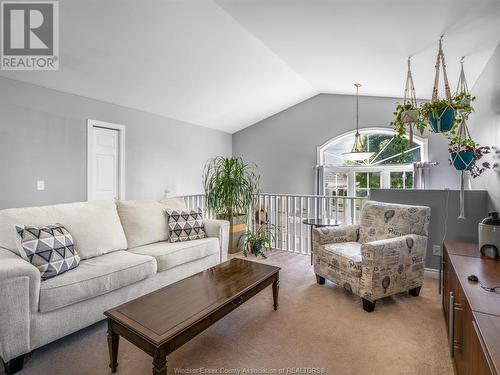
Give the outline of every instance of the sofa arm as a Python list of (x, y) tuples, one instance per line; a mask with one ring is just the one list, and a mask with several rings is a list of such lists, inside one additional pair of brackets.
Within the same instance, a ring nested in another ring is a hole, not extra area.
[(413, 234), (399, 237), (368, 242), (361, 245), (362, 265), (362, 271), (361, 284), (362, 296), (372, 301), (385, 296), (409, 290), (421, 286), (423, 281), (427, 243), (427, 237)]
[(313, 247), (325, 244), (345, 242), (354, 242), (358, 240), (359, 225), (343, 225), (341, 226), (329, 227), (313, 228), (312, 233)]
[(30, 319), (31, 313), (37, 311), (38, 305), (40, 286), (40, 273), (36, 267), (12, 252), (8, 250), (0, 248), (0, 356), (4, 361), (8, 361), (13, 358), (30, 351)]
[(223, 220), (219, 220), (207, 219), (202, 221), (205, 228), (206, 235), (209, 237), (216, 237), (219, 239), (220, 251), (220, 261), (223, 262), (228, 259), (229, 231), (229, 221)]

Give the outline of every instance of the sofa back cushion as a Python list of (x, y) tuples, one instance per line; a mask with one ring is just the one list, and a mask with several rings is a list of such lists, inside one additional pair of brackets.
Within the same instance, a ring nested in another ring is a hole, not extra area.
[(415, 234), (424, 236), (428, 236), (428, 227), (430, 219), (430, 208), (425, 206), (416, 206), (396, 204), (372, 201), (369, 201), (363, 206), (360, 219), (360, 235), (359, 242), (364, 243), (379, 240), (403, 236), (409, 234)]
[(127, 240), (129, 249), (157, 242), (169, 240), (168, 219), (166, 212), (168, 210), (185, 210), (185, 203), (184, 198), (165, 198), (158, 201), (154, 200), (128, 200), (116, 202), (118, 212)]
[(19, 251), (16, 245), (16, 239), (17, 235), (15, 225), (22, 225), (41, 226), (54, 223), (60, 223), (71, 233), (76, 247), (81, 259), (86, 259), (101, 255), (118, 250), (127, 249), (127, 241), (115, 205), (114, 201), (96, 201), (94, 202), (86, 202), (63, 204), (48, 206), (7, 209), (0, 211), (0, 247), (10, 250), (19, 255)]
[(186, 204), (184, 198), (180, 197), (174, 197), (170, 198), (164, 198), (159, 201), (165, 208), (165, 209), (169, 209), (173, 211), (184, 211), (187, 209)]
[(166, 241), (168, 238), (168, 230), (166, 214), (165, 215), (166, 207), (159, 202), (154, 200), (128, 200), (116, 202), (118, 212), (127, 240), (129, 248), (133, 248), (161, 241)]

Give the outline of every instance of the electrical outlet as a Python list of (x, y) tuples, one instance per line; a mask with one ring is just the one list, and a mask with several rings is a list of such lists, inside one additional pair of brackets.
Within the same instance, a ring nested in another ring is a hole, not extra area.
[(45, 190), (45, 182), (43, 180), (39, 180), (38, 182), (37, 180), (37, 190), (41, 191), (44, 190)]
[(442, 255), (441, 254), (441, 246), (439, 245), (434, 245), (433, 248), (433, 255), (438, 256)]

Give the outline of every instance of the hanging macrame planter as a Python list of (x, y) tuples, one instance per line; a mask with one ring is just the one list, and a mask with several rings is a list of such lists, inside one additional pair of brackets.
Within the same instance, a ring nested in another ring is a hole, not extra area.
[(452, 98), (447, 75), (444, 54), (442, 48), (442, 36), (439, 41), (439, 48), (435, 68), (436, 70), (431, 104), (438, 102), (439, 79), (440, 73), (440, 69), (442, 66), (446, 101), (441, 101), (442, 105), (433, 107), (428, 115), (430, 127), (435, 133), (444, 133), (452, 130), (455, 122), (455, 110), (452, 105)]
[(475, 162), (475, 153), (474, 146), (469, 143), (471, 140), (470, 134), (466, 123), (465, 114), (462, 114), (462, 119), (458, 129), (457, 136), (459, 141), (450, 145), (450, 160), (452, 164), (456, 169), (460, 171), (469, 170)]
[(461, 171), (460, 182), (460, 206), (459, 219), (465, 219), (465, 172), (468, 171), (475, 165), (476, 157), (475, 149), (476, 145), (470, 135), (466, 120), (470, 112), (463, 109), (470, 106), (471, 97), (466, 80), (463, 65), (464, 57), (460, 60), (461, 66), (461, 70), (455, 94), (455, 98), (460, 100), (459, 104), (462, 109), (459, 110), (461, 120), (457, 131), (452, 131), (451, 135), (450, 152), (450, 162), (457, 170)]
[(405, 109), (401, 114), (401, 121), (408, 126), (409, 135), (409, 139), (410, 147), (413, 142), (413, 128), (415, 123), (419, 121), (420, 114), (417, 108), (416, 92), (411, 71), (411, 61), (408, 57), (408, 68), (404, 94), (404, 107), (409, 109)]
[(427, 124), (423, 120), (417, 103), (416, 94), (411, 68), (411, 59), (408, 57), (408, 68), (406, 78), (404, 93), (403, 103), (397, 105), (396, 111), (394, 113), (395, 117), (391, 124), (395, 131), (395, 141), (403, 151), (409, 147), (407, 147), (408, 143), (406, 138), (408, 136), (410, 148), (413, 143), (414, 130), (417, 129), (421, 136)]

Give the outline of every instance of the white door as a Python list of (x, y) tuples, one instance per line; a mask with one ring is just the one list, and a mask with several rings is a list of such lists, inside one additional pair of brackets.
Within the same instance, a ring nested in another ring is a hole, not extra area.
[(120, 130), (106, 127), (98, 126), (89, 122), (88, 146), (88, 200), (112, 200), (123, 199), (123, 189), (121, 176), (123, 167), (121, 164), (123, 159), (121, 153), (123, 149), (120, 144), (122, 139)]

